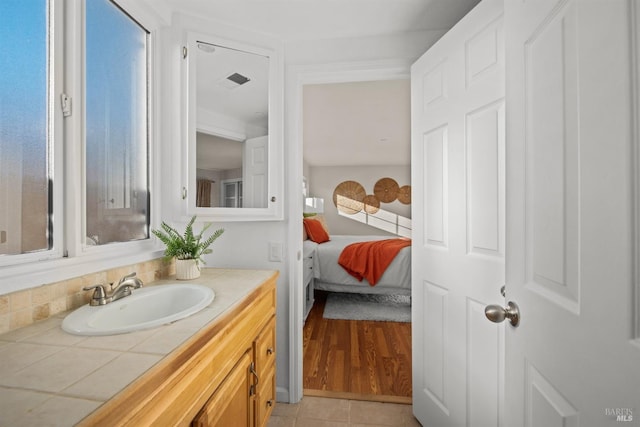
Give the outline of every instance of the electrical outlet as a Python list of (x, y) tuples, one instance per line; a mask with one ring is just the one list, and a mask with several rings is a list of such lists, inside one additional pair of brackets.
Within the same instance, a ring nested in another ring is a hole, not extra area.
[(269, 242), (269, 261), (276, 262), (282, 262), (283, 254), (283, 247), (282, 243), (278, 242)]

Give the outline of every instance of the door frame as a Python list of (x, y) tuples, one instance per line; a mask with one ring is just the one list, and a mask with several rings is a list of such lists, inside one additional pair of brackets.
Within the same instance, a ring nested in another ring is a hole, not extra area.
[(300, 66), (292, 66), (287, 69), (286, 96), (285, 103), (286, 119), (289, 124), (286, 129), (286, 145), (288, 154), (286, 159), (290, 176), (285, 190), (288, 195), (288, 211), (289, 223), (288, 227), (289, 293), (289, 399), (282, 399), (292, 403), (298, 403), (303, 395), (303, 326), (304, 288), (300, 285), (303, 281), (302, 256), (302, 221), (303, 143), (303, 89), (305, 85), (318, 84), (410, 79), (410, 67), (413, 60), (398, 60), (370, 61), (351, 63), (319, 64)]
[(631, 85), (632, 91), (631, 95), (632, 103), (631, 109), (632, 113), (632, 172), (633, 170), (632, 184), (634, 199), (632, 203), (633, 208), (634, 232), (635, 237), (633, 242), (634, 256), (633, 262), (634, 266), (634, 277), (635, 299), (633, 309), (635, 313), (633, 328), (633, 340), (636, 346), (640, 347), (640, 197), (638, 197), (640, 190), (640, 119), (637, 117), (640, 111), (640, 6), (636, 2), (630, 2), (631, 36)]

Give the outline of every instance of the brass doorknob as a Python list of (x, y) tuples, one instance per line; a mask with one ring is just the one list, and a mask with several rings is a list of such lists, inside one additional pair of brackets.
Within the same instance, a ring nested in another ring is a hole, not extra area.
[(518, 326), (520, 317), (519, 308), (515, 302), (509, 301), (506, 308), (504, 308), (498, 305), (490, 305), (485, 308), (485, 314), (487, 318), (491, 321), (495, 323), (502, 323), (505, 319), (509, 319), (511, 325), (515, 327)]

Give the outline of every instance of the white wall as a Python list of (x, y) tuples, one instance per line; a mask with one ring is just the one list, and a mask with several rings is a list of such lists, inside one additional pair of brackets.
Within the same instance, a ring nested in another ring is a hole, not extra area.
[[(183, 201), (181, 197), (186, 159), (182, 158), (182, 144), (186, 142), (186, 107), (180, 50), (186, 41), (186, 30), (215, 35), (263, 47), (279, 43), (261, 35), (258, 39), (248, 31), (228, 28), (221, 24), (197, 18), (175, 15), (171, 26), (163, 29), (159, 32), (158, 55), (163, 72), (162, 79), (158, 84), (160, 96), (159, 160), (162, 172), (158, 191), (162, 193), (162, 205), (160, 218), (181, 229), (189, 218), (182, 211)], [(281, 262), (269, 262), (269, 242), (280, 243), (284, 248), (287, 241), (287, 221), (270, 221), (265, 222), (238, 222), (216, 223), (211, 228), (224, 228), (225, 232), (212, 246), (212, 253), (204, 257), (207, 267), (266, 269), (278, 271), (277, 292), (278, 296), (277, 311), (277, 337), (278, 341), (277, 366), (277, 379), (278, 395), (280, 399), (288, 399), (287, 393), (289, 380), (288, 351), (288, 288), (289, 284), (288, 267), (285, 249)], [(201, 225), (199, 220), (195, 226), (197, 231)]]
[[(373, 235), (389, 235), (389, 233), (356, 221), (340, 215), (332, 199), (333, 193), (337, 185), (344, 181), (351, 180), (360, 183), (368, 194), (372, 194), (376, 182), (381, 178), (388, 177), (394, 179), (399, 186), (410, 185), (411, 166), (336, 166), (332, 167), (312, 166), (310, 170), (310, 192), (313, 197), (320, 197), (324, 199), (324, 214), (330, 234)], [(397, 201), (390, 203), (381, 203), (380, 208), (392, 213), (409, 218), (411, 218), (411, 205), (403, 204)]]
[[(213, 246), (213, 253), (204, 258), (207, 266), (267, 269), (279, 270), (277, 317), (277, 376), (278, 400), (289, 400), (292, 386), (298, 378), (290, 378), (290, 368), (301, 368), (301, 342), (294, 341), (292, 349), (289, 337), (298, 336), (300, 327), (296, 320), (301, 314), (290, 313), (290, 297), (290, 292), (301, 278), (298, 255), (301, 249), (302, 211), (301, 185), (303, 173), (301, 139), (298, 132), (300, 123), (298, 95), (294, 94), (285, 104), (284, 174), (286, 195), (285, 202), (285, 221), (215, 223), (214, 228), (225, 228), (225, 233)], [(163, 173), (159, 189), (162, 193), (161, 219), (181, 227), (187, 220), (181, 211), (182, 169), (183, 163), (181, 145), (185, 140), (186, 122), (180, 53), (185, 34), (181, 28), (187, 27), (191, 30), (262, 45), (274, 42), (263, 35), (257, 37), (248, 30), (227, 27), (223, 24), (194, 17), (174, 16), (173, 25), (160, 31), (159, 46), (160, 62), (163, 72), (159, 83), (160, 135), (159, 159)], [(408, 76), (409, 65), (441, 36), (443, 32), (432, 32), (358, 39), (296, 42), (285, 45), (285, 62), (288, 69), (286, 87), (297, 91), (301, 69), (296, 68), (302, 64), (307, 71), (332, 70), (338, 72), (359, 63), (357, 75), (374, 69), (373, 78), (378, 78), (375, 67), (398, 67)], [(270, 262), (268, 255), (269, 243), (283, 244), (283, 262)], [(302, 390), (294, 390), (291, 400), (297, 400)]]

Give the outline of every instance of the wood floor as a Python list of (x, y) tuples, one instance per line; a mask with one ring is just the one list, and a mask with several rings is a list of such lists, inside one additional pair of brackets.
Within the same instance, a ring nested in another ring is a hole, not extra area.
[(352, 398), (390, 402), (410, 403), (412, 394), (411, 375), (411, 324), (398, 322), (364, 321), (326, 319), (322, 318), (327, 292), (316, 291), (314, 305), (305, 323), (303, 335), (304, 356), (303, 367), (303, 378), (304, 394), (329, 397)]

